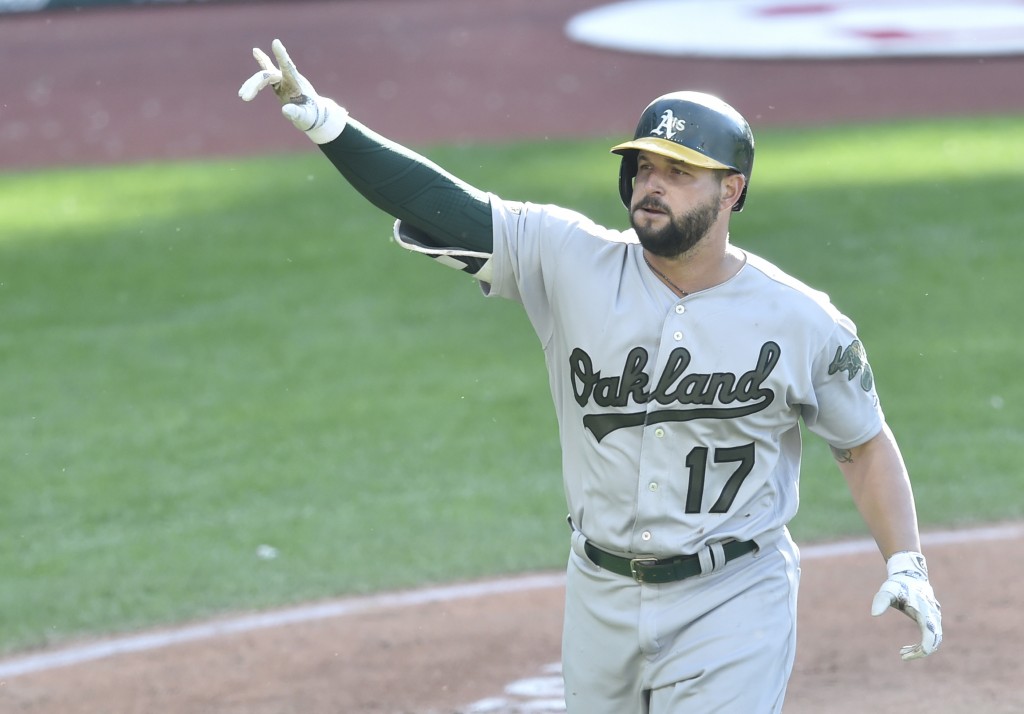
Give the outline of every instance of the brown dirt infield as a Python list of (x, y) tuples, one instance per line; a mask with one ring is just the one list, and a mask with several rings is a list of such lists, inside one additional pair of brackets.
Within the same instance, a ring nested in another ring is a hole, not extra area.
[[(472, 702), (500, 695), (507, 682), (540, 674), (544, 665), (558, 661), (563, 588), (554, 586), (501, 594), (401, 607), (372, 607), (353, 615), (235, 634), (11, 678), (0, 689), (0, 711), (43, 713), (173, 712), (177, 714), (327, 714), (462, 714)], [(895, 611), (873, 620), (868, 613), (870, 600), (879, 584), (881, 559), (873, 552), (804, 561), (799, 622), (799, 649), (785, 709), (788, 714), (861, 714), (872, 711), (921, 711), (933, 714), (1013, 714), (1024, 711), (1024, 693), (1019, 685), (1021, 666), (1015, 652), (1023, 633), (1018, 594), (1024, 587), (1024, 529), (1016, 527), (1009, 538), (926, 547), (935, 586), (944, 606), (944, 648), (930, 659), (901, 663), (897, 647), (915, 640), (916, 626)], [(526, 714), (531, 709), (508, 706), (499, 714)]]
[[(304, 72), (368, 124), (401, 141), (413, 143), (529, 136), (618, 135), (632, 126), (639, 109), (655, 95), (684, 86), (723, 94), (756, 124), (849, 122), (912, 115), (1022, 112), (1024, 94), (1006, 89), (1020, 86), (1024, 58), (777, 62), (686, 60), (611, 53), (570, 44), (560, 33), (567, 17), (597, 3), (590, 0), (351, 0), (343, 2), (238, 3), (189, 7), (101, 10), (5, 17), (0, 22), (0, 44), (8, 61), (0, 95), (0, 165), (4, 170), (66, 164), (161, 160), (310, 149), (266, 101), (247, 107), (234, 94), (253, 68), (248, 49), (281, 36)], [(16, 677), (0, 682), (0, 712), (92, 712), (430, 714), (456, 712), (481, 698), (499, 695), (508, 681), (537, 675), (558, 658), (562, 588), (549, 587), (478, 598), (367, 610), (357, 615), (230, 635)], [(800, 646), (786, 712), (798, 714), (914, 710), (935, 714), (1024, 712), (1017, 647), (1024, 633), (1017, 597), (1024, 586), (1024, 539), (1016, 537), (927, 548), (936, 589), (943, 603), (946, 643), (935, 658), (901, 664), (897, 647), (914, 639), (913, 624), (894, 613), (873, 621), (867, 609), (883, 570), (877, 554), (807, 560), (801, 593)]]

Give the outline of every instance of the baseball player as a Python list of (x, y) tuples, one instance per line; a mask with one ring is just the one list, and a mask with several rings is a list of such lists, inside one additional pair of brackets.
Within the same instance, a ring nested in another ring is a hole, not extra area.
[(921, 639), (901, 649), (903, 660), (931, 655), (942, 643), (941, 619), (921, 549), (911, 485), (896, 442), (882, 415), (869, 362), (852, 322), (819, 293), (729, 240), (730, 215), (744, 206), (753, 167), (754, 141), (746, 120), (729, 105), (706, 93), (678, 92), (659, 97), (643, 110), (632, 139), (611, 148), (621, 159), (619, 189), (632, 229), (609, 230), (565, 208), (512, 201), (478, 190), (410, 151), (368, 130), (331, 99), (319, 96), (275, 39), (276, 64), (259, 49), (253, 51), (260, 68), (238, 91), (247, 102), (269, 85), (283, 103), (283, 114), (310, 137), (355, 189), (394, 218), (397, 243), (476, 277), (486, 294), (520, 302), (544, 350), (559, 427), (570, 531), (562, 657), (567, 711), (582, 714), (760, 713), (781, 711), (795, 653), (799, 554), (785, 527), (797, 511), (802, 422), (830, 445), (864, 520), (885, 559), (887, 575), (870, 608), (875, 616), (895, 607), (917, 621)]

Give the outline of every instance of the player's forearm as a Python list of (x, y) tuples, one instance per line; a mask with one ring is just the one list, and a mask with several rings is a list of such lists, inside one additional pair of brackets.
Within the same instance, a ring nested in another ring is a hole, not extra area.
[(380, 209), (424, 231), (440, 245), (490, 253), (493, 241), (491, 210), (487, 195), (456, 178), (423, 157), (377, 134), (349, 117), (345, 128), (336, 139), (320, 146), (326, 156), (353, 187)]
[(855, 504), (884, 557), (888, 559), (894, 553), (902, 551), (921, 551), (915, 503), (907, 470), (897, 444), (888, 426), (884, 426), (881, 432), (866, 443), (852, 449), (844, 450), (833, 449), (833, 453), (846, 479)]

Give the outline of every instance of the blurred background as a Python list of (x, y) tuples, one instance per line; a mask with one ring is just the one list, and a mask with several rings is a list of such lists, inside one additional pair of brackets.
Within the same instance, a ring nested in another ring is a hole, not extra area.
[[(540, 137), (617, 136), (633, 124), (643, 106), (655, 96), (684, 86), (721, 93), (757, 127), (920, 116), (986, 114), (1021, 110), (1021, 56), (976, 56), (803, 60), (698, 58), (609, 51), (569, 40), (563, 30), (572, 18), (606, 4), (592, 0), (342, 0), (311, 2), (238, 2), (60, 3), (67, 10), (0, 14), (0, 50), (8, 67), (17, 68), (0, 79), (0, 166), (13, 167), (231, 155), (304, 148), (304, 138), (284, 130), (273, 111), (246, 106), (235, 96), (241, 81), (254, 67), (249, 48), (265, 49), (278, 36), (321, 93), (332, 97), (378, 131), (406, 142), (424, 142), (503, 139), (511, 135)], [(664, 11), (643, 9), (630, 26), (650, 27), (667, 24)], [(803, 41), (789, 27), (786, 42), (798, 49)], [(986, 3), (963, 3), (982, 13)], [(690, 25), (684, 1), (681, 25)]]

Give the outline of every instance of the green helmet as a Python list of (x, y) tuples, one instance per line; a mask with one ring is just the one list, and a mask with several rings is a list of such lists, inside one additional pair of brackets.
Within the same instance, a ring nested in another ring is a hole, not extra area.
[(744, 175), (745, 183), (741, 196), (731, 210), (742, 211), (752, 171), (754, 155), (754, 140), (749, 124), (735, 109), (715, 96), (698, 92), (682, 91), (666, 94), (656, 99), (645, 108), (636, 127), (633, 140), (614, 146), (611, 151), (622, 156), (619, 180), (620, 198), (629, 209), (637, 167), (637, 152), (642, 150), (676, 159), (699, 167), (729, 170)]

